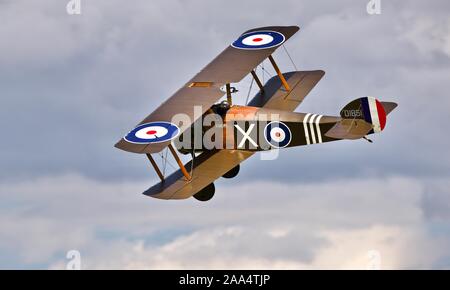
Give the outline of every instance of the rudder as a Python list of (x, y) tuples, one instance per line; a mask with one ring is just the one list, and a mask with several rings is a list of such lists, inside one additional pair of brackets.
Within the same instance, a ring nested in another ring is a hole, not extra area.
[(376, 133), (380, 132), (385, 128), (387, 115), (384, 107), (382, 103), (373, 97), (368, 96), (354, 100), (348, 104), (341, 110), (340, 114), (342, 118), (347, 119), (361, 119), (368, 123), (372, 125), (372, 129), (369, 133)]

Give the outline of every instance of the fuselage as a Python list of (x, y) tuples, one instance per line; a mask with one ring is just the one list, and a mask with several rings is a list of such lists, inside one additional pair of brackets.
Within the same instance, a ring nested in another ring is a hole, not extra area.
[(178, 149), (183, 152), (200, 151), (219, 149), (262, 151), (281, 148), (323, 143), (338, 140), (325, 136), (326, 132), (343, 118), (309, 113), (300, 113), (246, 106), (239, 106), (235, 105), (226, 110), (222, 108), (218, 110), (213, 107), (182, 134), (175, 144)]

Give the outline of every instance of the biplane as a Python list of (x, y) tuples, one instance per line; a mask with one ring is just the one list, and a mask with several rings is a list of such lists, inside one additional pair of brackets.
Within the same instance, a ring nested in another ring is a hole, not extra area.
[[(148, 196), (161, 199), (185, 199), (191, 197), (201, 201), (208, 201), (214, 196), (215, 190), (214, 181), (220, 177), (232, 178), (238, 175), (240, 168), (240, 163), (258, 152), (342, 140), (366, 139), (371, 142), (368, 135), (380, 132), (385, 128), (387, 115), (398, 105), (392, 102), (383, 102), (373, 97), (363, 97), (352, 101), (342, 109), (339, 116), (328, 116), (311, 113), (299, 113), (294, 111), (325, 74), (323, 70), (282, 72), (273, 57), (274, 51), (281, 46), (300, 29), (296, 26), (274, 26), (253, 29), (245, 32), (210, 63), (120, 140), (114, 147), (133, 153), (145, 154), (161, 181), (144, 192)], [(240, 82), (249, 75), (260, 91), (245, 105), (233, 104), (232, 94), (237, 92), (232, 85)], [(153, 157), (157, 153), (162, 157), (164, 149), (166, 159), (169, 151), (179, 168), (167, 177)], [(256, 68), (268, 58), (276, 74), (264, 83), (256, 72)], [(185, 154), (191, 160), (185, 164), (178, 154)]]

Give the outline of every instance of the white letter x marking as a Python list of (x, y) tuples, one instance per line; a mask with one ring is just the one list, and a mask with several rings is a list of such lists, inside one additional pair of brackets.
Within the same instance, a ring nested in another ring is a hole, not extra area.
[(246, 132), (241, 128), (237, 125), (234, 126), (242, 133), (243, 137), (243, 138), (239, 144), (238, 147), (239, 148), (243, 147), (247, 139), (256, 147), (258, 147), (257, 143), (250, 137), (250, 134), (253, 129), (255, 125), (256, 124), (250, 124), (250, 125), (247, 132)]

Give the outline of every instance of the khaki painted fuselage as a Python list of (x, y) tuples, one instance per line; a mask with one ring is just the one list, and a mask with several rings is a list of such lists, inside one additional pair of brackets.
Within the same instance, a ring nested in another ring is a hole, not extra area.
[[(277, 148), (292, 147), (334, 141), (338, 139), (328, 137), (324, 134), (343, 118), (338, 117), (307, 113), (299, 113), (245, 106), (231, 106), (229, 110), (222, 116), (215, 113), (211, 110), (204, 114), (202, 118), (198, 120), (187, 130), (180, 137), (175, 143), (176, 147), (183, 153), (191, 152), (193, 148), (197, 151), (205, 151), (215, 149), (236, 149), (240, 150), (261, 151)], [(277, 132), (271, 132), (275, 126)], [(275, 133), (282, 136), (274, 136)], [(270, 127), (267, 126), (272, 123)]]

